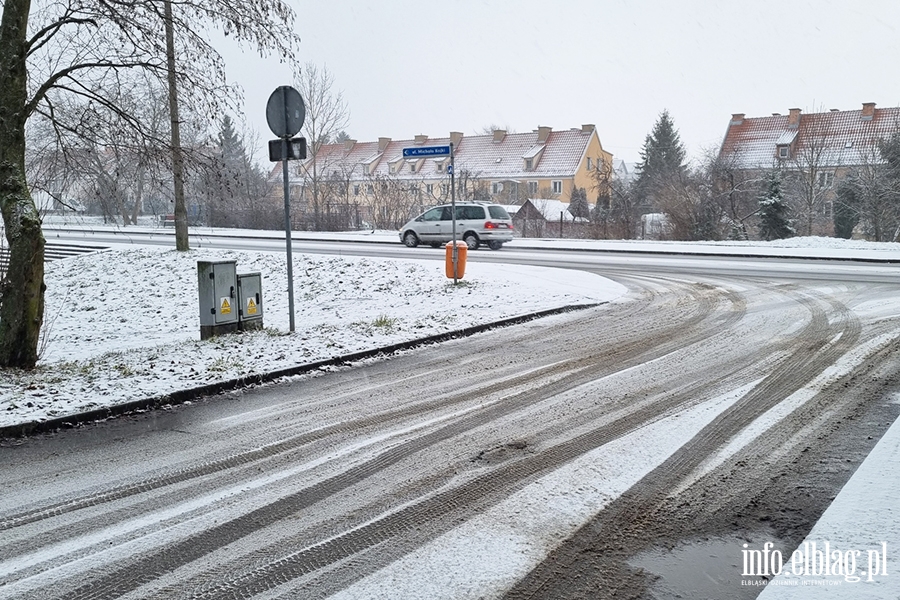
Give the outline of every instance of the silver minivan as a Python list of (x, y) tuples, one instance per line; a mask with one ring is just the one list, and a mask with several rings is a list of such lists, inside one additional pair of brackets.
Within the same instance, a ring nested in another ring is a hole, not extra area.
[[(476, 202), (456, 203), (456, 223), (457, 239), (463, 240), (472, 251), (483, 244), (494, 250), (500, 249), (504, 243), (510, 241), (513, 236), (513, 224), (510, 216), (502, 205)], [(400, 240), (408, 247), (417, 247), (421, 242), (437, 247), (453, 240), (452, 220), (452, 208), (449, 204), (431, 208), (408, 222), (399, 231)]]

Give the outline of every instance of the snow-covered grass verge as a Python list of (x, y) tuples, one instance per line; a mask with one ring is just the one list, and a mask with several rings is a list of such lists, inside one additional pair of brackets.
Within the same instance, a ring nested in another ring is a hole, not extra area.
[[(34, 372), (0, 371), (0, 427), (57, 418), (209, 384), (278, 370), (562, 306), (610, 301), (624, 293), (625, 288), (604, 278), (582, 272), (522, 266), (470, 263), (459, 286), (445, 277), (443, 261), (433, 261), (294, 255), (295, 333), (289, 333), (286, 260), (283, 253), (196, 250), (185, 253), (148, 248), (109, 251), (48, 263), (43, 355)], [(236, 260), (238, 273), (261, 273), (265, 330), (200, 340), (197, 261)]]

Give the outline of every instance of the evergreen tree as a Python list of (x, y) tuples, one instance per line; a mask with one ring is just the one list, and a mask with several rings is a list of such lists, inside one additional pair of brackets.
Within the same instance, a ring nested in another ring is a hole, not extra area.
[(570, 201), (568, 210), (574, 217), (588, 219), (590, 218), (591, 210), (587, 198), (586, 190), (583, 188), (575, 187), (572, 191), (570, 197)]
[(660, 115), (651, 133), (647, 135), (641, 153), (641, 161), (638, 166), (638, 176), (635, 182), (635, 189), (638, 202), (646, 206), (652, 206), (659, 203), (659, 197), (665, 193), (666, 188), (680, 183), (683, 176), (686, 172), (685, 157), (686, 153), (678, 132), (667, 111), (665, 109)]
[(788, 216), (789, 211), (782, 192), (780, 174), (776, 171), (772, 171), (767, 177), (764, 192), (759, 200), (760, 236), (767, 241), (794, 236), (795, 231)]
[(352, 139), (349, 134), (345, 131), (341, 129), (334, 137), (333, 143), (343, 143)]
[(259, 199), (265, 197), (267, 193), (266, 175), (252, 160), (247, 151), (244, 137), (236, 129), (233, 120), (227, 115), (223, 118), (216, 142), (217, 146), (211, 156), (212, 161), (205, 170), (202, 185), (207, 204), (206, 208), (208, 223), (213, 226), (236, 227), (258, 227), (265, 226), (266, 216), (260, 213)]
[(849, 180), (841, 183), (836, 192), (836, 199), (833, 210), (834, 232), (836, 237), (846, 239), (850, 239), (854, 229), (859, 221), (859, 196), (857, 188), (853, 181)]
[(244, 168), (248, 162), (243, 140), (234, 129), (234, 124), (230, 116), (226, 115), (223, 119), (222, 126), (219, 136), (219, 142), (221, 157), (224, 162), (226, 167), (230, 169), (240, 170)]

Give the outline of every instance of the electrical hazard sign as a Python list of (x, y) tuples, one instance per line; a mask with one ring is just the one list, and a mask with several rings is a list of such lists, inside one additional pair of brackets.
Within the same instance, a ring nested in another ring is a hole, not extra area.
[(222, 297), (220, 304), (220, 314), (224, 315), (227, 314), (231, 314), (232, 311), (230, 302), (228, 297)]
[(247, 315), (253, 315), (257, 314), (258, 310), (257, 304), (253, 298), (248, 298), (247, 303)]

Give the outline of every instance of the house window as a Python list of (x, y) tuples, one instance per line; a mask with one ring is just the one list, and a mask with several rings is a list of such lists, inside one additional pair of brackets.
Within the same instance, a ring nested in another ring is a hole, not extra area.
[(372, 184), (367, 184), (366, 187), (366, 192), (368, 195), (372, 195), (374, 192), (374, 188)]
[(449, 193), (449, 185), (447, 184), (441, 184), (441, 193), (444, 197), (445, 196)]
[(356, 197), (357, 196), (360, 194), (360, 185), (357, 184), (353, 186), (353, 193)]
[(790, 154), (790, 150), (789, 146), (783, 145), (785, 146), (779, 146), (778, 149), (778, 157), (784, 159), (789, 158)]
[(492, 183), (492, 194), (498, 194), (502, 192), (503, 190), (503, 184), (500, 182), (496, 182)]
[(413, 194), (417, 194), (418, 190), (418, 186), (416, 183), (412, 183), (409, 188), (409, 192)]
[(528, 158), (526, 159), (525, 160), (525, 170), (528, 171), (533, 170), (533, 159), (529, 158)]
[(433, 195), (434, 187), (434, 185), (430, 183), (426, 184), (426, 193), (430, 195)]
[(588, 171), (592, 170), (593, 166), (591, 157), (587, 157), (587, 169)]
[(552, 193), (557, 194), (561, 194), (562, 192), (562, 181), (556, 180), (557, 181), (552, 181)]
[(819, 172), (817, 175), (817, 183), (820, 188), (830, 188), (833, 186), (834, 178), (834, 172)]
[(529, 181), (528, 184), (528, 192), (530, 196), (534, 197), (538, 192), (538, 182), (536, 181)]
[(410, 163), (410, 171), (411, 173), (415, 173), (416, 171), (416, 167), (415, 163)]

